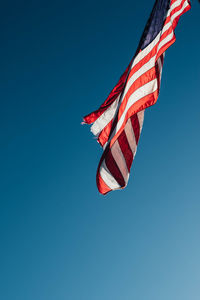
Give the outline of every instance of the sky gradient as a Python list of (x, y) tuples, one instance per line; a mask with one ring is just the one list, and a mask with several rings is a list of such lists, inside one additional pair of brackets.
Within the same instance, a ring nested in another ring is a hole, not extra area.
[(199, 19), (200, 7), (197, 1), (193, 1), (192, 9), (181, 18), (176, 31), (177, 41), (166, 53), (160, 95), (156, 105), (146, 110), (143, 129), (127, 188), (104, 196), (98, 194), (95, 179), (97, 167), (102, 151), (90, 132), (89, 126), (81, 126), (82, 117), (97, 108), (103, 102), (134, 54), (153, 5), (154, 1), (81, 1), (68, 3), (64, 1), (5, 1), (1, 8), (1, 53), (0, 166), (0, 204), (1, 255), (0, 260), (0, 299), (5, 300), (193, 300), (200, 300), (200, 201), (199, 190), (200, 108), (199, 93), (200, 71), (200, 34)]

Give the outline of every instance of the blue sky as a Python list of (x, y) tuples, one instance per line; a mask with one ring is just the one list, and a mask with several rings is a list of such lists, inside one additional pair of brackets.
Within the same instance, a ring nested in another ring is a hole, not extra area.
[(176, 31), (177, 41), (166, 53), (160, 96), (156, 105), (146, 111), (143, 130), (127, 189), (102, 196), (98, 194), (95, 181), (96, 170), (102, 151), (89, 132), (89, 127), (80, 125), (82, 117), (96, 108), (103, 102), (134, 54), (154, 1), (80, 1), (76, 2), (35, 0), (37, 1), (5, 1), (1, 7), (1, 62), (0, 157), (1, 173), (0, 188), (1, 272), (0, 299), (5, 300), (178, 300), (199, 300), (200, 290), (200, 198), (199, 194), (200, 104), (199, 99), (200, 61), (199, 20), (200, 6), (194, 0), (192, 10), (182, 17)]

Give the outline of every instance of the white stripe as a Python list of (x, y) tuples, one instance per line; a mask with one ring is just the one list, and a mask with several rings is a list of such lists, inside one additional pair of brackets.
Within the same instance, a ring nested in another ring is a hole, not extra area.
[[(160, 56), (159, 59), (157, 61), (159, 72), (159, 78), (161, 84), (162, 67), (162, 61)], [(161, 56), (163, 56), (162, 54)]]
[(144, 117), (144, 110), (141, 111), (137, 113), (137, 114), (140, 127), (140, 133), (141, 133), (143, 125)]
[(113, 118), (117, 109), (121, 93), (117, 98), (112, 104), (112, 105), (108, 107), (108, 108), (93, 124), (91, 128), (92, 133), (97, 136), (98, 136), (103, 129), (103, 128), (107, 126), (107, 125)]
[(161, 58), (160, 56), (158, 60), (157, 61), (159, 70), (159, 74), (162, 70), (162, 63)]
[(135, 154), (137, 149), (136, 141), (134, 132), (130, 118), (129, 118), (127, 122), (124, 130), (127, 138), (128, 142), (133, 154), (133, 158)]
[(109, 171), (106, 166), (105, 161), (104, 159), (101, 165), (99, 173), (103, 180), (109, 188), (113, 190), (113, 189), (117, 189), (121, 187), (120, 186)]

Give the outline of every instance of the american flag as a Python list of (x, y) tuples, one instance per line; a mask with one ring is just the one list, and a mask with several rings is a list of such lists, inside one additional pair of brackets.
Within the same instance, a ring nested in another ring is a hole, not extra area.
[(103, 104), (95, 111), (84, 117), (84, 123), (92, 124), (91, 130), (104, 150), (97, 171), (96, 181), (98, 189), (101, 194), (105, 194), (111, 191), (124, 188), (128, 182), (131, 166), (135, 155), (143, 124), (144, 116), (144, 110), (148, 107), (156, 103), (159, 94), (161, 77), (165, 51), (174, 43), (176, 39), (174, 31), (178, 23), (180, 16), (190, 9), (191, 5), (189, 0), (156, 0), (152, 11), (142, 36), (136, 53), (125, 71)]

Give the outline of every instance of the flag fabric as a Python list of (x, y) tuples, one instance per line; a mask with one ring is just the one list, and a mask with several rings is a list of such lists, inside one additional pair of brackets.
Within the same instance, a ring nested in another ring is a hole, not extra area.
[(190, 9), (191, 5), (189, 0), (157, 0), (154, 5), (153, 9), (142, 36), (136, 53), (116, 85), (100, 108), (84, 117), (84, 123), (92, 124), (91, 130), (104, 150), (97, 171), (96, 179), (98, 189), (101, 194), (105, 194), (110, 191), (124, 188), (128, 182), (131, 167), (136, 151), (142, 128), (144, 117), (144, 110), (148, 107), (156, 103), (159, 94), (161, 77), (165, 51), (174, 43), (176, 39), (174, 31), (178, 23), (180, 16)]

